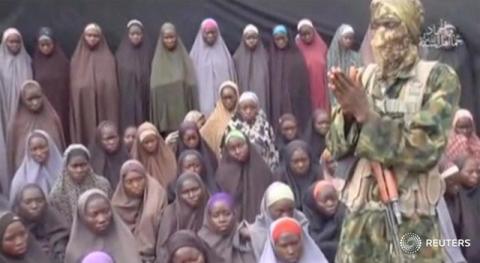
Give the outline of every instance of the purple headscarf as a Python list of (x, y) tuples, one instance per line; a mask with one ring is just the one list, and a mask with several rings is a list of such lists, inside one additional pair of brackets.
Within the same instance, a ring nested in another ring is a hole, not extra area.
[(89, 253), (82, 261), (82, 263), (114, 263), (114, 262), (111, 256), (104, 252), (100, 251), (96, 251)]
[(207, 204), (207, 209), (210, 211), (217, 202), (225, 202), (233, 211), (234, 207), (234, 200), (231, 195), (225, 192), (220, 192), (211, 196)]

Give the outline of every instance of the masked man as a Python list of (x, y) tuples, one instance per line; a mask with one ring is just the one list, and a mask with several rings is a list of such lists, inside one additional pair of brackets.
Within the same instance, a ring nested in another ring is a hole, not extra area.
[[(370, 28), (373, 34), (371, 44), (375, 62), (362, 70), (351, 68), (348, 73), (336, 68), (331, 69), (328, 75), (329, 85), (339, 104), (333, 111), (332, 125), (328, 137), (328, 147), (336, 159), (354, 155), (357, 160), (342, 194), (342, 200), (349, 209), (343, 225), (336, 262), (397, 262), (401, 259), (408, 262), (442, 262), (442, 251), (440, 247), (425, 246), (425, 239), (441, 238), (435, 212), (437, 202), (444, 193), (445, 185), (438, 172), (437, 164), (447, 142), (447, 135), (459, 100), (460, 88), (458, 78), (452, 69), (445, 64), (419, 60), (418, 47), (423, 19), (423, 8), (419, 0), (373, 0), (371, 4), (371, 17)], [(380, 164), (381, 170), (392, 171), (396, 191), (398, 191), (396, 237), (391, 234), (391, 226), (386, 219), (387, 205), (381, 197), (380, 185), (372, 163)], [(401, 241), (403, 256), (394, 249), (394, 239)], [(418, 236), (424, 244), (418, 247), (418, 241), (411, 238)]]

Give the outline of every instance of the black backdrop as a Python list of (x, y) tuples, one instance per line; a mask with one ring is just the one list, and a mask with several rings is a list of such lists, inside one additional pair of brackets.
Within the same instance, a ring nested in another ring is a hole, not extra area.
[[(324, 39), (329, 42), (336, 28), (342, 23), (351, 23), (357, 30), (357, 41), (360, 42), (368, 25), (370, 0), (0, 0), (0, 31), (12, 25), (17, 27), (24, 35), (28, 51), (32, 51), (37, 30), (42, 26), (52, 26), (60, 42), (67, 54), (71, 54), (86, 23), (94, 21), (102, 27), (112, 51), (116, 49), (124, 33), (127, 21), (133, 18), (139, 19), (144, 23), (151, 38), (156, 39), (161, 24), (166, 21), (172, 21), (176, 26), (188, 49), (191, 47), (201, 21), (204, 17), (213, 17), (219, 22), (222, 33), (230, 50), (234, 51), (238, 45), (243, 27), (248, 23), (255, 23), (263, 33), (264, 41), (269, 41), (270, 31), (275, 24), (282, 23), (293, 29), (299, 19), (306, 17), (311, 18)], [(475, 72), (480, 72), (480, 20), (478, 16), (480, 5), (480, 0), (423, 0), (426, 11), (426, 24), (432, 24), (444, 18), (456, 25), (465, 38)], [(476, 88), (480, 88), (480, 80), (476, 80)]]

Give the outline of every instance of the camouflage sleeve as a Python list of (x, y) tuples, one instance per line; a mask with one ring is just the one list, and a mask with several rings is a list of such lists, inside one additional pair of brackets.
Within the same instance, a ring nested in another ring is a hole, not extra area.
[(338, 159), (348, 154), (353, 152), (355, 146), (358, 139), (359, 131), (359, 125), (356, 123), (349, 123), (345, 120), (343, 112), (340, 106), (336, 106), (332, 111), (332, 121), (330, 129), (327, 135), (327, 148), (331, 153), (334, 159)]
[(440, 63), (433, 68), (427, 82), (425, 99), (421, 110), (413, 116), (411, 124), (407, 127), (402, 119), (393, 119), (387, 116), (380, 116), (372, 110), (371, 119), (362, 125), (355, 151), (356, 155), (380, 162), (387, 166), (402, 166), (411, 171), (425, 171), (434, 166), (439, 160), (447, 142), (447, 137), (454, 114), (457, 109), (460, 95), (460, 84), (456, 74), (450, 67)]

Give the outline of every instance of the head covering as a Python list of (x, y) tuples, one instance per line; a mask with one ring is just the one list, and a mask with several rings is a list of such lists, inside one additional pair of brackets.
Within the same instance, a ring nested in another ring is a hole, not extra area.
[(277, 258), (275, 251), (275, 244), (281, 234), (286, 233), (291, 233), (297, 235), (301, 237), (302, 246), (302, 254), (298, 262), (299, 263), (322, 262), (329, 262), (325, 257), (321, 250), (317, 246), (308, 233), (302, 229), (300, 222), (293, 218), (284, 217), (278, 219), (271, 224), (268, 239), (269, 237), (269, 241), (265, 243), (265, 247), (260, 259), (258, 262), (261, 263), (278, 263), (283, 262)]
[(233, 219), (231, 232), (224, 234), (219, 234), (212, 227), (209, 219), (211, 210), (216, 203), (221, 202), (226, 203), (233, 213), (236, 205), (235, 204), (233, 198), (229, 193), (221, 192), (212, 196), (207, 203), (207, 209), (205, 209), (203, 223), (202, 227), (198, 233), (199, 237), (203, 239), (225, 262), (238, 263), (246, 263), (255, 262), (253, 253), (246, 247), (241, 245), (239, 234), (239, 228), (234, 217)]
[(110, 255), (104, 252), (100, 251), (95, 251), (90, 253), (84, 258), (83, 259), (81, 263), (114, 263), (114, 262)]
[(163, 131), (172, 131), (177, 129), (186, 114), (191, 110), (197, 107), (197, 83), (193, 64), (181, 39), (179, 34), (177, 34), (176, 46), (174, 50), (168, 50), (163, 43), (163, 37), (166, 31), (176, 31), (175, 26), (170, 23), (164, 23), (161, 28), (152, 65), (150, 96), (152, 100), (150, 107), (151, 117), (153, 123)]
[(218, 29), (218, 25), (216, 21), (215, 20), (211, 18), (206, 18), (208, 19), (204, 19), (201, 24), (201, 29), (204, 31), (215, 29)]
[(185, 116), (183, 120), (184, 121), (193, 122), (198, 123), (201, 118), (205, 118), (205, 115), (202, 113), (196, 110), (190, 110)]
[[(145, 167), (148, 173), (158, 180), (164, 188), (175, 179), (177, 170), (175, 156), (168, 146), (164, 142), (155, 126), (148, 122), (146, 122), (138, 127), (137, 136), (132, 148), (132, 157), (140, 161)], [(158, 139), (158, 143), (156, 152), (152, 154), (148, 153), (143, 147), (141, 142), (146, 136), (146, 134), (153, 134)]]
[[(89, 146), (92, 157), (91, 160), (92, 168), (96, 174), (104, 176), (109, 182), (112, 188), (115, 189), (119, 181), (118, 179), (120, 170), (120, 168), (125, 161), (129, 159), (129, 156), (127, 151), (123, 144), (123, 139), (121, 138), (116, 126), (113, 122), (109, 121), (102, 121), (98, 126), (96, 130), (94, 142)], [(103, 148), (102, 141), (102, 130), (107, 127), (112, 127), (117, 133), (119, 137), (118, 147), (113, 153), (109, 153)]]
[[(27, 150), (25, 141), (29, 133), (36, 129), (45, 131), (53, 140), (60, 151), (63, 151), (65, 144), (64, 135), (61, 122), (56, 112), (46, 97), (42, 94), (43, 107), (37, 112), (31, 112), (26, 106), (23, 101), (22, 96), (19, 97), (18, 107), (13, 116), (15, 117), (11, 121), (8, 127), (6, 136), (8, 161), (10, 171), (8, 176), (13, 176), (13, 175), (20, 165), (24, 157)], [(25, 93), (29, 89), (34, 87), (41, 90), (39, 83), (30, 79), (22, 85), (21, 94)]]
[(288, 34), (287, 29), (284, 25), (276, 25), (273, 30), (272, 33), (275, 36), (280, 34), (285, 35), (287, 35)]
[(32, 66), (33, 68), (33, 78), (42, 86), (44, 94), (48, 99), (57, 113), (61, 121), (62, 125), (67, 141), (69, 141), (69, 100), (70, 96), (69, 85), (69, 62), (54, 34), (51, 28), (47, 27), (42, 27), (39, 31), (37, 37), (37, 41), (45, 39), (50, 39), (53, 44), (53, 52), (49, 55), (44, 55), (40, 50), (37, 44), (33, 58)]
[(333, 191), (336, 192), (334, 185), (330, 182), (326, 180), (321, 180), (311, 185), (307, 190), (305, 197), (303, 201), (304, 205), (304, 213), (310, 223), (309, 226), (309, 233), (311, 237), (325, 255), (329, 261), (333, 262), (334, 261), (342, 228), (342, 225), (345, 214), (345, 207), (339, 200), (336, 212), (333, 216), (328, 216), (321, 213), (318, 207), (315, 196), (319, 194), (320, 192), (325, 190), (325, 187), (332, 187)]
[[(71, 59), (70, 70), (71, 109), (70, 122), (70, 126), (71, 138), (73, 142), (88, 145), (94, 140), (96, 127), (102, 120), (109, 120), (119, 125), (119, 93), (115, 60), (101, 31), (99, 26), (95, 24), (89, 24), (83, 32)], [(88, 46), (85, 39), (85, 31), (90, 28), (99, 31), (100, 35), (100, 39), (98, 44), (93, 50)]]
[[(449, 136), (447, 146), (445, 152), (446, 158), (452, 161), (459, 156), (466, 154), (474, 157), (478, 160), (480, 160), (480, 139), (476, 134), (475, 127), (475, 123), (472, 114), (467, 110), (463, 109), (459, 109), (455, 114), (454, 119), (452, 123), (452, 129)], [(470, 120), (472, 124), (473, 130), (471, 136), (467, 138), (462, 134), (458, 134), (454, 131), (458, 121), (463, 118), (466, 118)]]
[(71, 224), (77, 204), (78, 198), (83, 192), (93, 188), (98, 188), (109, 194), (111, 193), (111, 188), (109, 183), (104, 177), (97, 175), (91, 170), (83, 182), (79, 185), (71, 179), (67, 166), (73, 155), (81, 154), (87, 157), (88, 161), (90, 161), (90, 153), (83, 145), (75, 144), (71, 144), (64, 152), (63, 171), (60, 177), (55, 183), (51, 191), (49, 199), (51, 204), (65, 219), (68, 224)]
[(265, 112), (270, 106), (270, 90), (268, 60), (268, 54), (262, 42), (262, 40), (259, 36), (257, 45), (253, 51), (245, 43), (246, 34), (250, 32), (256, 33), (258, 36), (259, 32), (255, 26), (250, 24), (245, 27), (240, 44), (233, 56), (234, 61), (238, 76), (238, 81), (241, 92), (251, 91), (258, 95), (259, 99), (259, 104)]
[[(272, 127), (268, 121), (264, 112), (260, 108), (253, 124), (253, 126), (242, 119), (240, 112), (237, 112), (229, 122), (227, 130), (238, 130), (246, 135), (272, 171), (278, 166), (279, 160), (279, 154), (275, 146), (275, 135)], [(258, 103), (258, 99), (254, 93), (245, 91), (241, 98), (242, 101), (253, 101)]]
[(294, 194), (289, 186), (283, 183), (279, 182), (275, 182), (271, 184), (271, 188), (275, 188), (275, 191), (269, 191), (267, 196), (266, 194), (265, 198), (267, 199), (265, 199), (267, 207), (271, 206), (275, 203), (281, 200), (288, 200), (295, 201), (295, 199)]
[[(235, 111), (235, 109), (231, 112), (226, 109), (222, 103), (221, 99), (219, 99), (213, 112), (208, 118), (204, 126), (199, 130), (202, 136), (213, 151), (215, 152), (217, 157), (221, 156), (220, 155), (220, 148), (222, 139), (226, 128), (231, 118)], [(237, 97), (236, 100), (238, 105), (239, 94), (238, 87), (234, 82), (230, 81), (226, 81), (222, 83), (219, 89), (219, 97), (223, 90), (228, 87), (233, 89)]]
[(321, 37), (317, 32), (310, 21), (306, 20), (301, 20), (302, 24), (299, 23), (299, 28), (304, 25), (307, 25), (312, 28), (313, 35), (313, 42), (309, 44), (305, 44), (297, 34), (296, 41), (297, 45), (304, 57), (309, 74), (310, 92), (311, 96), (312, 108), (321, 108), (329, 111), (328, 92), (326, 82), (326, 75), (327, 69), (325, 68), (327, 63), (327, 54), (328, 48), (327, 46)]
[[(148, 116), (149, 112), (149, 91), (151, 68), (151, 62), (153, 54), (153, 48), (150, 39), (146, 33), (142, 23), (138, 20), (134, 19), (127, 22), (127, 29), (119, 46), (115, 54), (117, 69), (118, 81), (120, 97), (120, 128), (122, 130), (131, 125), (137, 126), (144, 122)], [(143, 38), (141, 42), (137, 47), (133, 45), (129, 37), (129, 29), (134, 25), (139, 26), (143, 33)]]
[[(14, 28), (9, 28), (4, 31), (0, 48), (0, 79), (2, 80), (0, 84), (0, 94), (1, 116), (0, 120), (2, 123), (1, 127), (5, 130), (9, 122), (13, 117), (13, 115), (16, 111), (20, 96), (21, 85), (27, 80), (32, 78), (31, 59), (26, 50), (25, 50), (23, 38), (18, 30)], [(14, 55), (9, 51), (6, 42), (9, 36), (16, 35), (20, 36), (21, 45), (19, 53)]]
[(253, 92), (247, 91), (246, 91), (242, 93), (239, 99), (239, 103), (248, 102), (246, 101), (254, 102), (257, 106), (261, 106), (260, 103), (258, 96)]
[[(31, 183), (37, 184), (44, 193), (49, 193), (53, 185), (62, 171), (62, 157), (55, 143), (47, 133), (41, 130), (35, 130), (30, 133), (25, 142), (26, 153), (21, 165), (17, 170), (13, 178), (10, 191), (10, 200), (12, 200), (19, 190), (25, 185)], [(48, 152), (48, 156), (45, 164), (39, 164), (33, 159), (29, 150), (29, 144), (32, 138), (41, 137), (47, 142)]]
[[(0, 262), (5, 263), (51, 263), (51, 259), (44, 253), (39, 245), (30, 234), (27, 241), (27, 249), (26, 254), (19, 258), (14, 258), (7, 255), (0, 249)], [(0, 237), (2, 240), (6, 230), (10, 224), (20, 221), (20, 218), (9, 211), (4, 210), (0, 212)]]
[(71, 237), (66, 250), (65, 259), (65, 263), (77, 263), (89, 252), (98, 250), (105, 251), (114, 259), (115, 263), (140, 263), (141, 260), (135, 245), (135, 240), (129, 230), (115, 210), (112, 208), (112, 219), (106, 233), (101, 235), (97, 235), (90, 230), (85, 222), (86, 210), (88, 203), (94, 196), (103, 198), (110, 204), (107, 194), (100, 189), (92, 188), (81, 195), (78, 200), (78, 206), (75, 208), (76, 212), (71, 231)]
[[(281, 188), (285, 188), (286, 184), (278, 182), (274, 182), (266, 189), (263, 195), (262, 201), (260, 203), (260, 213), (256, 217), (254, 223), (248, 225), (248, 229), (250, 233), (251, 237), (251, 243), (256, 259), (259, 260), (268, 239), (269, 231), (271, 225), (275, 219), (270, 215), (269, 208), (267, 204), (268, 200), (274, 200), (277, 195), (276, 192)], [(308, 232), (308, 221), (302, 212), (296, 209), (295, 209), (293, 214), (293, 218), (295, 218), (302, 226), (305, 232)], [(284, 195), (283, 194), (284, 198), (291, 199), (291, 196)]]
[(166, 245), (167, 251), (167, 262), (172, 262), (173, 256), (177, 250), (183, 247), (190, 247), (195, 248), (200, 251), (203, 255), (206, 263), (211, 263), (209, 262), (216, 263), (223, 263), (222, 259), (202, 240), (192, 231), (188, 230), (180, 230), (175, 232), (170, 239)]
[[(323, 178), (323, 174), (317, 162), (312, 158), (311, 151), (309, 145), (305, 142), (301, 140), (294, 140), (287, 145), (285, 149), (285, 157), (282, 163), (277, 175), (280, 179), (291, 187), (291, 192), (293, 189), (293, 193), (295, 197), (296, 208), (302, 211), (304, 206), (303, 200), (307, 193), (308, 189), (313, 183), (319, 179)], [(290, 165), (294, 152), (298, 150), (302, 150), (307, 154), (310, 161), (310, 166), (305, 174), (295, 174), (290, 167)]]
[(291, 39), (284, 26), (276, 26), (273, 35), (281, 33), (287, 36), (288, 40), (287, 46), (283, 49), (279, 49), (272, 40), (269, 48), (270, 90), (271, 95), (270, 108), (266, 111), (271, 121), (276, 124), (281, 115), (285, 113), (292, 113), (297, 117), (301, 130), (305, 127), (312, 110), (309, 76), (306, 63), (304, 58), (295, 44)]
[[(38, 221), (34, 222), (25, 219), (21, 219), (35, 239), (48, 255), (51, 260), (56, 260), (53, 262), (63, 262), (65, 250), (68, 242), (70, 231), (69, 226), (59, 214), (56, 210), (46, 203), (45, 209)], [(12, 210), (18, 213), (20, 208), (20, 204), (23, 200), (23, 194), (26, 189), (36, 188), (43, 193), (46, 202), (45, 192), (36, 184), (30, 183), (22, 186), (11, 200), (12, 204)]]
[[(196, 73), (198, 84), (198, 89), (200, 108), (201, 112), (207, 114), (211, 113), (219, 96), (212, 87), (218, 87), (225, 81), (229, 80), (236, 81), (236, 74), (234, 64), (226, 45), (222, 37), (220, 30), (217, 30), (218, 34), (216, 42), (211, 47), (206, 43), (203, 38), (204, 27), (202, 25), (199, 29), (190, 53)], [(210, 24), (212, 19), (207, 19), (201, 23)]]
[(321, 114), (326, 114), (328, 117), (328, 112), (321, 110), (315, 110), (313, 113), (311, 118), (305, 130), (303, 139), (310, 147), (312, 155), (312, 162), (318, 163), (321, 155), (326, 147), (326, 138), (319, 133), (317, 131), (315, 127), (315, 122), (317, 117)]
[(259, 210), (258, 204), (265, 190), (273, 180), (273, 176), (271, 171), (263, 159), (252, 144), (246, 140), (248, 146), (249, 156), (246, 162), (242, 163), (235, 160), (224, 147), (222, 157), (216, 175), (217, 183), (222, 191), (226, 192), (233, 196), (236, 204), (236, 214), (239, 220), (253, 221)]
[(197, 150), (185, 150), (178, 156), (178, 171), (180, 172), (182, 168), (183, 163), (186, 157), (192, 155), (196, 156), (202, 165), (202, 173), (199, 175), (207, 188), (209, 193), (213, 193), (218, 192), (219, 189), (215, 180), (215, 173), (217, 169), (218, 165), (215, 158), (215, 166), (213, 166), (211, 162), (207, 161), (207, 158)]
[(302, 19), (298, 22), (297, 27), (297, 31), (300, 31), (302, 27), (306, 26), (311, 28), (314, 29), (315, 29), (311, 20), (309, 19), (303, 18), (305, 19)]
[[(165, 245), (172, 235), (176, 232), (183, 229), (196, 232), (202, 227), (204, 211), (208, 198), (208, 192), (202, 180), (197, 174), (189, 172), (184, 172), (177, 180), (175, 189), (176, 195), (175, 201), (166, 208), (162, 216), (157, 237), (157, 248), (156, 252), (157, 258), (166, 256)], [(188, 180), (195, 180), (200, 186), (203, 194), (201, 202), (197, 208), (190, 207), (181, 197), (180, 191), (183, 183)]]
[[(120, 172), (120, 180), (112, 199), (112, 206), (117, 213), (133, 234), (137, 241), (140, 253), (144, 258), (155, 259), (155, 250), (156, 236), (160, 222), (160, 217), (167, 204), (167, 195), (164, 189), (154, 178), (147, 174), (145, 169), (139, 161), (135, 160), (128, 160), (122, 166)], [(126, 175), (133, 171), (142, 174), (145, 178), (145, 188), (142, 199), (138, 199), (130, 197), (126, 194), (124, 182)]]

